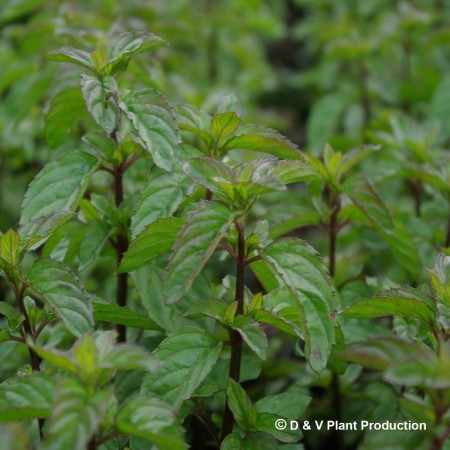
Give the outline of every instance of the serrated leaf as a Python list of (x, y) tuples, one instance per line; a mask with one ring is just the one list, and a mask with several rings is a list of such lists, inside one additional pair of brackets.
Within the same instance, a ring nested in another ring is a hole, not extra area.
[(177, 121), (181, 130), (192, 132), (201, 138), (205, 143), (209, 150), (213, 144), (213, 136), (210, 134), (211, 130), (211, 116), (205, 112), (192, 105), (186, 104), (174, 104), (173, 106), (176, 118)]
[(69, 47), (64, 47), (56, 50), (51, 51), (46, 54), (46, 58), (52, 61), (61, 62), (68, 62), (76, 64), (86, 68), (90, 70), (95, 73), (95, 65), (90, 53), (83, 50)]
[(113, 304), (93, 303), (93, 309), (94, 319), (97, 321), (101, 321), (124, 325), (128, 327), (151, 330), (156, 330), (160, 331), (163, 329), (151, 319), (145, 315), (138, 313), (127, 308)]
[(219, 113), (214, 115), (211, 125), (211, 132), (217, 149), (221, 149), (221, 148), (229, 138), (231, 138), (241, 123), (239, 118), (235, 112), (225, 112), (223, 113)]
[[(147, 51), (151, 51), (168, 44), (164, 40), (155, 34), (143, 31), (133, 31), (129, 32), (121, 33), (110, 40), (106, 47), (106, 57), (107, 61), (106, 65), (100, 68), (101, 73), (109, 73), (113, 74), (118, 72), (124, 66), (120, 63), (124, 60), (128, 60), (131, 55), (138, 54)], [(126, 61), (125, 67), (128, 62)]]
[(322, 176), (317, 169), (307, 163), (300, 161), (279, 161), (274, 169), (271, 171), (271, 175), (277, 178), (285, 184), (287, 184), (305, 181), (312, 181), (321, 180)]
[(267, 346), (268, 346), (267, 338), (262, 328), (258, 324), (258, 323), (251, 318), (242, 315), (238, 315), (234, 320), (232, 327), (234, 329), (241, 335), (245, 343), (255, 352), (257, 356), (264, 360), (266, 359)]
[(81, 77), (81, 88), (86, 104), (88, 110), (98, 125), (109, 135), (117, 128), (119, 118), (117, 102), (118, 89), (115, 79), (109, 76), (105, 76), (100, 79), (82, 74)]
[(227, 394), (228, 404), (238, 425), (244, 430), (254, 430), (257, 418), (257, 411), (247, 394), (240, 384), (233, 379), (229, 378), (227, 386)]
[(234, 183), (234, 177), (231, 169), (220, 161), (209, 158), (192, 158), (189, 162), (184, 164), (183, 168), (185, 172), (190, 178), (194, 182), (204, 187), (213, 193), (217, 199), (228, 203), (233, 202), (234, 198), (234, 191), (233, 187)]
[(158, 91), (150, 89), (146, 89), (129, 93), (124, 96), (119, 106), (124, 112), (132, 123), (136, 132), (143, 143), (145, 148), (150, 152), (156, 165), (161, 168), (167, 171), (171, 171), (178, 159), (181, 140), (179, 136), (178, 129), (172, 108), (168, 101)]
[(65, 211), (56, 211), (49, 214), (31, 220), (25, 223), (19, 228), (18, 233), (20, 235), (23, 247), (28, 250), (34, 250), (44, 244), (49, 237), (63, 225), (76, 216), (73, 212)]
[(34, 293), (48, 305), (63, 322), (67, 329), (77, 337), (89, 331), (92, 327), (94, 323), (92, 315), (92, 308), (86, 293), (74, 273), (65, 265), (57, 261), (49, 259), (36, 260), (28, 274), (28, 279), (31, 285), (30, 288)]
[(240, 127), (239, 131), (244, 133), (235, 136), (228, 141), (223, 147), (224, 150), (229, 151), (235, 149), (247, 149), (270, 154), (277, 157), (284, 159), (302, 160), (304, 159), (301, 153), (296, 146), (281, 135), (275, 131), (269, 128), (250, 125)]
[(65, 448), (73, 450), (85, 450), (88, 443), (98, 430), (108, 407), (112, 394), (110, 390), (105, 390), (97, 391), (93, 393), (89, 390), (85, 389), (78, 381), (69, 379), (62, 382), (56, 394), (56, 400), (52, 410), (52, 414), (48, 422), (46, 435), (43, 443), (41, 447), (44, 450), (53, 450)]
[(219, 203), (203, 201), (198, 204), (197, 208), (188, 215), (175, 243), (166, 272), (166, 282), (167, 304), (173, 304), (180, 300), (187, 291), (210, 257), (235, 218), (235, 214), (230, 211), (227, 207)]
[(183, 438), (183, 430), (174, 412), (170, 406), (162, 401), (145, 395), (140, 394), (139, 397), (132, 398), (122, 405), (116, 419), (116, 426), (119, 431), (126, 434), (143, 438), (151, 442), (157, 446), (159, 450), (186, 450), (188, 447)]
[(343, 315), (350, 318), (359, 318), (367, 319), (388, 316), (395, 316), (406, 317), (419, 320), (431, 326), (435, 324), (436, 318), (435, 307), (431, 298), (417, 290), (410, 288), (401, 289), (388, 291), (370, 298), (363, 299), (356, 302), (341, 313)]
[(222, 348), (222, 343), (202, 329), (193, 327), (186, 327), (175, 332), (165, 339), (153, 353), (161, 362), (161, 368), (157, 373), (145, 375), (142, 391), (163, 398), (178, 409), (183, 401), (190, 398), (200, 384), (208, 374), (218, 359)]
[(133, 237), (137, 235), (149, 224), (159, 218), (171, 216), (178, 208), (184, 199), (192, 190), (192, 183), (178, 165), (171, 173), (167, 173), (159, 169), (155, 168), (148, 179), (147, 184), (140, 196), (134, 212), (131, 219), (131, 226)]
[(78, 256), (79, 260), (79, 271), (83, 270), (92, 264), (101, 251), (107, 240), (111, 231), (110, 227), (107, 223), (100, 221), (95, 221), (87, 225), (79, 246)]
[(96, 168), (97, 164), (97, 160), (92, 156), (84, 152), (76, 151), (64, 153), (55, 161), (46, 165), (36, 177), (29, 186), (22, 204), (22, 211), (20, 223), (23, 224), (31, 220), (57, 211), (66, 210), (75, 210), (87, 186), (88, 178)]
[(50, 416), (56, 384), (56, 379), (48, 375), (38, 373), (34, 373), (28, 376), (11, 378), (0, 384), (0, 421), (20, 421), (25, 419), (42, 418), (46, 418)]
[(132, 242), (128, 250), (124, 255), (117, 272), (120, 273), (130, 272), (142, 267), (156, 257), (170, 250), (173, 246), (181, 229), (184, 224), (183, 220), (175, 218), (167, 218), (163, 219), (158, 219), (154, 222), (148, 225)]
[(262, 255), (264, 259), (281, 278), (286, 286), (298, 301), (303, 317), (303, 328), (305, 343), (305, 352), (312, 368), (317, 371), (323, 370), (326, 366), (327, 361), (334, 343), (334, 325), (331, 317), (334, 309), (334, 291), (328, 273), (317, 252), (305, 242), (297, 239), (288, 238), (276, 241), (268, 246)]
[(68, 132), (84, 113), (86, 108), (82, 93), (79, 88), (71, 88), (61, 92), (53, 98), (50, 108), (45, 117), (45, 134), (49, 146), (53, 148), (59, 146), (64, 140)]

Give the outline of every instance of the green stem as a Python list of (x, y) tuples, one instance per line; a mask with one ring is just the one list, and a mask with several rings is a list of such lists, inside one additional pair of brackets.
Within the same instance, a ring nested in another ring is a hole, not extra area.
[[(235, 223), (238, 234), (238, 249), (236, 261), (236, 279), (235, 302), (237, 302), (236, 316), (243, 314), (244, 310), (245, 266), (246, 268), (245, 251), (245, 226), (238, 222)], [(239, 383), (241, 366), (242, 352), (242, 336), (235, 330), (230, 331), (231, 353), (229, 372), (229, 378)], [(227, 401), (225, 406), (221, 438), (222, 442), (232, 431), (234, 421), (232, 412), (230, 409)]]

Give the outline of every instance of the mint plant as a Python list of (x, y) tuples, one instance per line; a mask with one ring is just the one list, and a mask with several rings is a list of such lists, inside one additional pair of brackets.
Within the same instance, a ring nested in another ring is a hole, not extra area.
[[(447, 450), (450, 440), (448, 366), (448, 273), (449, 259), (448, 94), (445, 3), (290, 1), (192, 5), (185, 2), (58, 4), (45, 0), (11, 2), (0, 7), (0, 59), (5, 69), (0, 76), (0, 132), (2, 139), (0, 174), (0, 430), (2, 450), (57, 449), (176, 449), (267, 450), (276, 449)], [(408, 429), (362, 428), (363, 423), (412, 426)]]

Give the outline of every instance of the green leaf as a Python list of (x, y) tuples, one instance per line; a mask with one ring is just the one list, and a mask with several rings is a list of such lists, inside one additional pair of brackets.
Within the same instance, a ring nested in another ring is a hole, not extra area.
[(202, 329), (193, 327), (186, 327), (172, 334), (162, 342), (153, 354), (161, 361), (161, 369), (156, 373), (146, 375), (142, 386), (142, 392), (158, 396), (173, 405), (178, 409), (183, 401), (191, 397), (217, 361), (222, 348), (222, 343)]
[(301, 213), (294, 215), (290, 217), (278, 224), (271, 227), (269, 236), (273, 239), (279, 237), (299, 228), (311, 225), (315, 225), (320, 223), (321, 218), (320, 214), (314, 211), (305, 211)]
[(75, 380), (64, 380), (57, 391), (56, 401), (52, 409), (52, 414), (48, 422), (46, 435), (42, 446), (42, 450), (55, 450), (64, 448), (74, 450), (85, 450), (88, 443), (98, 430), (111, 400), (112, 394), (111, 390), (103, 390), (92, 393)]
[(167, 173), (157, 168), (153, 169), (145, 187), (140, 196), (134, 212), (131, 219), (131, 226), (133, 238), (137, 235), (149, 224), (159, 218), (171, 216), (176, 211), (183, 201), (186, 196), (192, 191), (193, 186), (186, 175), (177, 165), (171, 173)]
[(159, 365), (158, 360), (144, 349), (136, 345), (124, 344), (117, 344), (108, 352), (100, 357), (99, 364), (101, 368), (108, 368), (114, 370), (144, 370), (148, 372), (155, 372)]
[(112, 303), (111, 304), (95, 303), (94, 302), (93, 307), (94, 320), (101, 321), (124, 325), (128, 327), (151, 330), (161, 331), (163, 329), (151, 319), (144, 315), (131, 310), (125, 307), (122, 307)]
[(101, 251), (107, 240), (111, 231), (110, 226), (106, 223), (100, 220), (98, 221), (92, 222), (87, 225), (79, 246), (78, 256), (79, 260), (79, 271), (83, 270), (92, 264)]
[(436, 318), (436, 314), (433, 300), (425, 294), (417, 290), (410, 288), (402, 288), (388, 291), (370, 298), (363, 299), (354, 303), (340, 314), (350, 318), (367, 319), (388, 316), (395, 316), (406, 317), (419, 320), (431, 326), (435, 324)]
[(56, 50), (51, 51), (46, 54), (46, 58), (52, 61), (61, 62), (68, 62), (76, 64), (86, 68), (90, 70), (95, 73), (95, 65), (93, 60), (91, 56), (88, 52), (79, 49), (68, 47), (64, 47)]
[(224, 145), (223, 149), (227, 151), (235, 149), (247, 149), (270, 154), (283, 159), (304, 160), (302, 153), (298, 150), (297, 146), (275, 131), (269, 128), (252, 125), (248, 125), (246, 126), (241, 126), (239, 131), (243, 133), (233, 137)]
[(212, 298), (207, 300), (198, 302), (191, 306), (185, 315), (189, 317), (195, 317), (193, 318), (204, 317), (210, 317), (220, 322), (220, 323), (227, 324), (226, 316), (227, 310), (229, 305), (223, 301)]
[(211, 132), (214, 139), (216, 148), (219, 149), (231, 138), (239, 126), (241, 122), (239, 118), (235, 112), (225, 112), (214, 115), (211, 125)]
[(57, 261), (49, 259), (36, 260), (28, 274), (28, 279), (31, 284), (30, 289), (52, 309), (59, 318), (61, 318), (64, 324), (69, 331), (77, 337), (90, 330), (94, 323), (92, 315), (92, 308), (86, 293), (74, 273), (65, 265)]
[(227, 393), (228, 404), (238, 425), (244, 430), (254, 430), (257, 419), (257, 412), (255, 407), (245, 391), (241, 386), (241, 385), (234, 380), (230, 378), (228, 378)]
[(281, 442), (291, 443), (296, 442), (300, 440), (302, 436), (301, 431), (297, 430), (292, 430), (288, 429), (284, 430), (278, 430), (275, 426), (276, 421), (279, 420), (279, 416), (271, 414), (263, 413), (259, 413), (257, 416), (256, 430), (265, 432), (271, 435)]
[(432, 351), (422, 352), (419, 359), (415, 355), (407, 360), (398, 362), (388, 369), (385, 374), (385, 378), (388, 382), (404, 386), (417, 386), (424, 387), (435, 390), (446, 390), (450, 388), (450, 360), (447, 355), (441, 355), (440, 359)]
[(180, 300), (190, 287), (195, 279), (211, 256), (235, 218), (235, 214), (230, 211), (226, 206), (215, 202), (202, 201), (198, 204), (196, 209), (188, 215), (175, 243), (166, 272), (166, 282), (167, 304), (173, 304)]
[(235, 182), (232, 170), (220, 161), (209, 158), (193, 158), (183, 166), (185, 173), (196, 183), (204, 187), (213, 193), (216, 199), (228, 203), (232, 203), (234, 199), (234, 184)]
[(366, 179), (360, 179), (356, 181), (351, 179), (346, 185), (346, 191), (353, 202), (392, 249), (394, 256), (399, 264), (407, 270), (413, 275), (416, 275), (420, 267), (420, 260), (413, 240), (408, 231), (402, 223), (394, 220), (388, 208), (370, 182)]
[(381, 147), (372, 145), (366, 145), (359, 148), (354, 149), (349, 151), (343, 155), (342, 160), (339, 166), (338, 173), (337, 175), (339, 179), (348, 172), (355, 166), (365, 159), (368, 156), (374, 152), (379, 151)]
[(268, 345), (267, 338), (263, 330), (256, 321), (251, 318), (242, 315), (238, 315), (234, 320), (232, 328), (238, 331), (241, 336), (248, 346), (255, 352), (257, 356), (264, 360), (266, 359), (267, 345)]
[(56, 211), (47, 215), (38, 217), (25, 223), (19, 228), (18, 233), (20, 235), (23, 247), (28, 250), (35, 250), (45, 243), (48, 238), (63, 225), (76, 216), (73, 212), (65, 211)]
[(277, 178), (285, 184), (287, 184), (305, 181), (312, 181), (321, 180), (322, 177), (318, 170), (309, 164), (304, 162), (298, 161), (279, 161), (274, 169), (272, 170), (271, 175)]
[(235, 433), (231, 433), (221, 442), (220, 450), (258, 450), (259, 448), (257, 444), (253, 440), (246, 438), (242, 438), (239, 434)]
[(61, 92), (53, 98), (50, 108), (45, 118), (45, 134), (49, 146), (53, 148), (59, 146), (64, 140), (68, 132), (85, 112), (86, 106), (83, 96), (79, 88), (71, 88)]
[(332, 317), (334, 306), (334, 291), (328, 273), (317, 252), (305, 242), (292, 238), (277, 240), (268, 246), (262, 255), (274, 272), (278, 274), (286, 286), (298, 301), (303, 317), (303, 330), (305, 342), (305, 352), (312, 368), (317, 371), (323, 370), (326, 366), (327, 361), (334, 343), (334, 327)]
[[(114, 74), (120, 71), (128, 64), (128, 60), (131, 55), (138, 54), (147, 51), (151, 51), (160, 47), (166, 46), (167, 44), (163, 39), (152, 33), (141, 31), (132, 31), (119, 34), (109, 41), (106, 47), (106, 54), (107, 64), (99, 69), (101, 72)], [(126, 64), (121, 63), (126, 59)]]
[(147, 226), (132, 242), (128, 250), (124, 255), (117, 272), (120, 273), (130, 272), (140, 268), (156, 257), (168, 251), (172, 248), (181, 229), (184, 224), (183, 220), (175, 218), (166, 218), (164, 219), (159, 219)]
[(250, 265), (251, 268), (258, 280), (267, 292), (277, 289), (279, 287), (279, 283), (276, 275), (271, 269), (269, 265), (264, 261), (257, 260)]
[(82, 137), (82, 141), (88, 145), (99, 155), (99, 159), (104, 159), (111, 160), (115, 151), (115, 145), (112, 139), (106, 136), (102, 131), (98, 130), (98, 131), (88, 133)]
[(264, 397), (264, 398), (256, 402), (256, 405), (258, 413), (268, 413), (294, 420), (299, 419), (306, 410), (311, 400), (311, 397), (294, 393), (287, 392), (281, 394)]
[(54, 366), (75, 374), (84, 385), (97, 388), (102, 385), (108, 383), (116, 370), (136, 370), (155, 371), (158, 366), (157, 360), (144, 349), (140, 347), (128, 344), (115, 344), (116, 330), (110, 331), (97, 331), (93, 333), (86, 333), (77, 340), (70, 351), (64, 352), (51, 347), (40, 347), (32, 345), (33, 350), (42, 358)]
[(4, 301), (0, 301), (0, 314), (6, 317), (8, 322), (8, 330), (3, 330), (8, 332), (8, 335), (16, 332), (21, 324), (23, 322), (24, 318), (20, 312), (20, 311)]
[(180, 149), (181, 140), (179, 136), (178, 129), (172, 108), (168, 101), (158, 91), (150, 89), (145, 89), (126, 94), (120, 103), (120, 107), (124, 112), (132, 123), (145, 148), (150, 152), (156, 165), (161, 168), (167, 171), (171, 171), (178, 159), (178, 153)]
[(34, 373), (28, 376), (11, 378), (0, 384), (0, 421), (20, 421), (25, 419), (42, 418), (47, 418), (50, 416), (56, 384), (56, 379), (48, 375), (38, 373)]
[(117, 128), (119, 119), (118, 107), (117, 104), (118, 89), (115, 79), (109, 76), (105, 76), (100, 79), (82, 74), (81, 79), (81, 89), (89, 112), (92, 116), (97, 124), (109, 135)]
[(8, 264), (14, 267), (19, 261), (20, 254), (19, 256), (21, 240), (19, 235), (13, 230), (9, 229), (6, 233), (0, 236), (0, 258)]
[(395, 336), (381, 336), (348, 345), (346, 349), (341, 352), (348, 361), (356, 363), (373, 370), (383, 371), (399, 362), (412, 358), (416, 361), (420, 361), (420, 355), (424, 352), (421, 348), (415, 344)]
[(174, 412), (169, 405), (157, 399), (141, 394), (139, 396), (126, 401), (120, 409), (116, 419), (116, 426), (119, 431), (126, 434), (143, 438), (151, 442), (157, 446), (159, 450), (186, 450), (188, 447), (183, 438), (183, 430)]
[(192, 105), (186, 104), (174, 104), (174, 110), (178, 124), (179, 124), (180, 130), (188, 131), (193, 133), (200, 137), (206, 144), (208, 151), (213, 145), (213, 138), (210, 133), (211, 129), (211, 124), (212, 118), (205, 112)]
[(326, 95), (320, 98), (315, 102), (309, 117), (307, 129), (307, 141), (313, 153), (317, 155), (322, 151), (323, 147), (336, 130), (341, 116), (349, 102), (348, 96), (338, 92)]
[(78, 151), (63, 153), (57, 160), (46, 165), (36, 177), (29, 186), (22, 204), (22, 212), (20, 222), (22, 224), (39, 217), (47, 215), (53, 212), (64, 210), (75, 210), (88, 184), (89, 177), (97, 167), (97, 160), (92, 156), (86, 153)]

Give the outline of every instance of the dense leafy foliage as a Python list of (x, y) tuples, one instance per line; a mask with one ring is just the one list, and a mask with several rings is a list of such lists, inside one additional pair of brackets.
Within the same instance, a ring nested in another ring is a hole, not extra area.
[[(176, 449), (266, 450), (277, 449), (448, 450), (450, 446), (450, 197), (448, 48), (450, 5), (445, 1), (408, 2), (329, 0), (194, 2), (65, 2), (17, 0), (0, 5), (1, 50), (0, 161), (0, 437), (2, 450), (53, 449), (107, 450)], [(424, 423), (427, 429), (397, 430), (303, 426), (319, 422), (349, 424), (362, 422)]]

